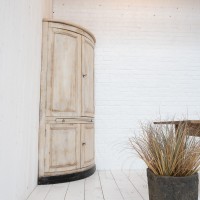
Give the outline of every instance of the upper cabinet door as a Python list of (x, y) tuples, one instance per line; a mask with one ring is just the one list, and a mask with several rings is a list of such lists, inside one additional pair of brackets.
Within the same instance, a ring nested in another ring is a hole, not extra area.
[(49, 43), (48, 50), (48, 58), (47, 81), (47, 89), (46, 116), (66, 116), (75, 117), (81, 115), (81, 55), (81, 35), (66, 30), (55, 28), (49, 28), (49, 32), (48, 39)]
[(94, 115), (94, 45), (90, 40), (83, 36), (82, 39), (82, 116), (86, 116), (93, 117)]

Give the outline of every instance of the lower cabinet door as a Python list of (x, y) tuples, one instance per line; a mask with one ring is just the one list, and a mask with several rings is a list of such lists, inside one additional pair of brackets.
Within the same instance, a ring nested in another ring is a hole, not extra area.
[(82, 124), (81, 127), (81, 144), (82, 142), (81, 149), (81, 167), (87, 167), (94, 164), (95, 151), (94, 150), (95, 145), (94, 144), (94, 124)]
[(47, 124), (46, 127), (46, 131), (45, 152), (45, 172), (54, 172), (55, 176), (57, 171), (58, 172), (65, 172), (78, 169), (80, 168), (80, 124)]

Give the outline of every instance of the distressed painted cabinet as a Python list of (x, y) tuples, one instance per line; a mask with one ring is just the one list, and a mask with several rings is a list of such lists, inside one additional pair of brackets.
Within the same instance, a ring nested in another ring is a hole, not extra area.
[(41, 76), (41, 88), (40, 111), (39, 151), (39, 184), (44, 184), (62, 182), (80, 179), (90, 175), (95, 171), (94, 130), (94, 50), (95, 38), (89, 31), (79, 26), (66, 22), (51, 20), (43, 20), (43, 27), (42, 67)]

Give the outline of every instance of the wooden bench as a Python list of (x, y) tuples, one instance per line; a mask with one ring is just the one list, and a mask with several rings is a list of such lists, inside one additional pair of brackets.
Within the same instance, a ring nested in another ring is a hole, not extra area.
[(189, 127), (188, 134), (188, 135), (193, 136), (195, 136), (200, 137), (200, 120), (184, 120), (182, 121), (166, 121), (154, 122), (154, 124), (171, 124), (175, 126), (175, 129), (176, 131), (178, 127), (181, 123), (185, 123), (184, 122), (188, 124), (188, 129)]

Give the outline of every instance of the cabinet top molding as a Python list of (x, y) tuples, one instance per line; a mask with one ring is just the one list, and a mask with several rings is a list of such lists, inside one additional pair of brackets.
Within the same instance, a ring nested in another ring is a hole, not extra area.
[(96, 44), (96, 39), (92, 33), (90, 31), (83, 27), (79, 25), (75, 24), (74, 23), (63, 20), (58, 20), (45, 18), (44, 17), (43, 22), (50, 22), (62, 24), (67, 25), (78, 28), (82, 30), (90, 35)]

